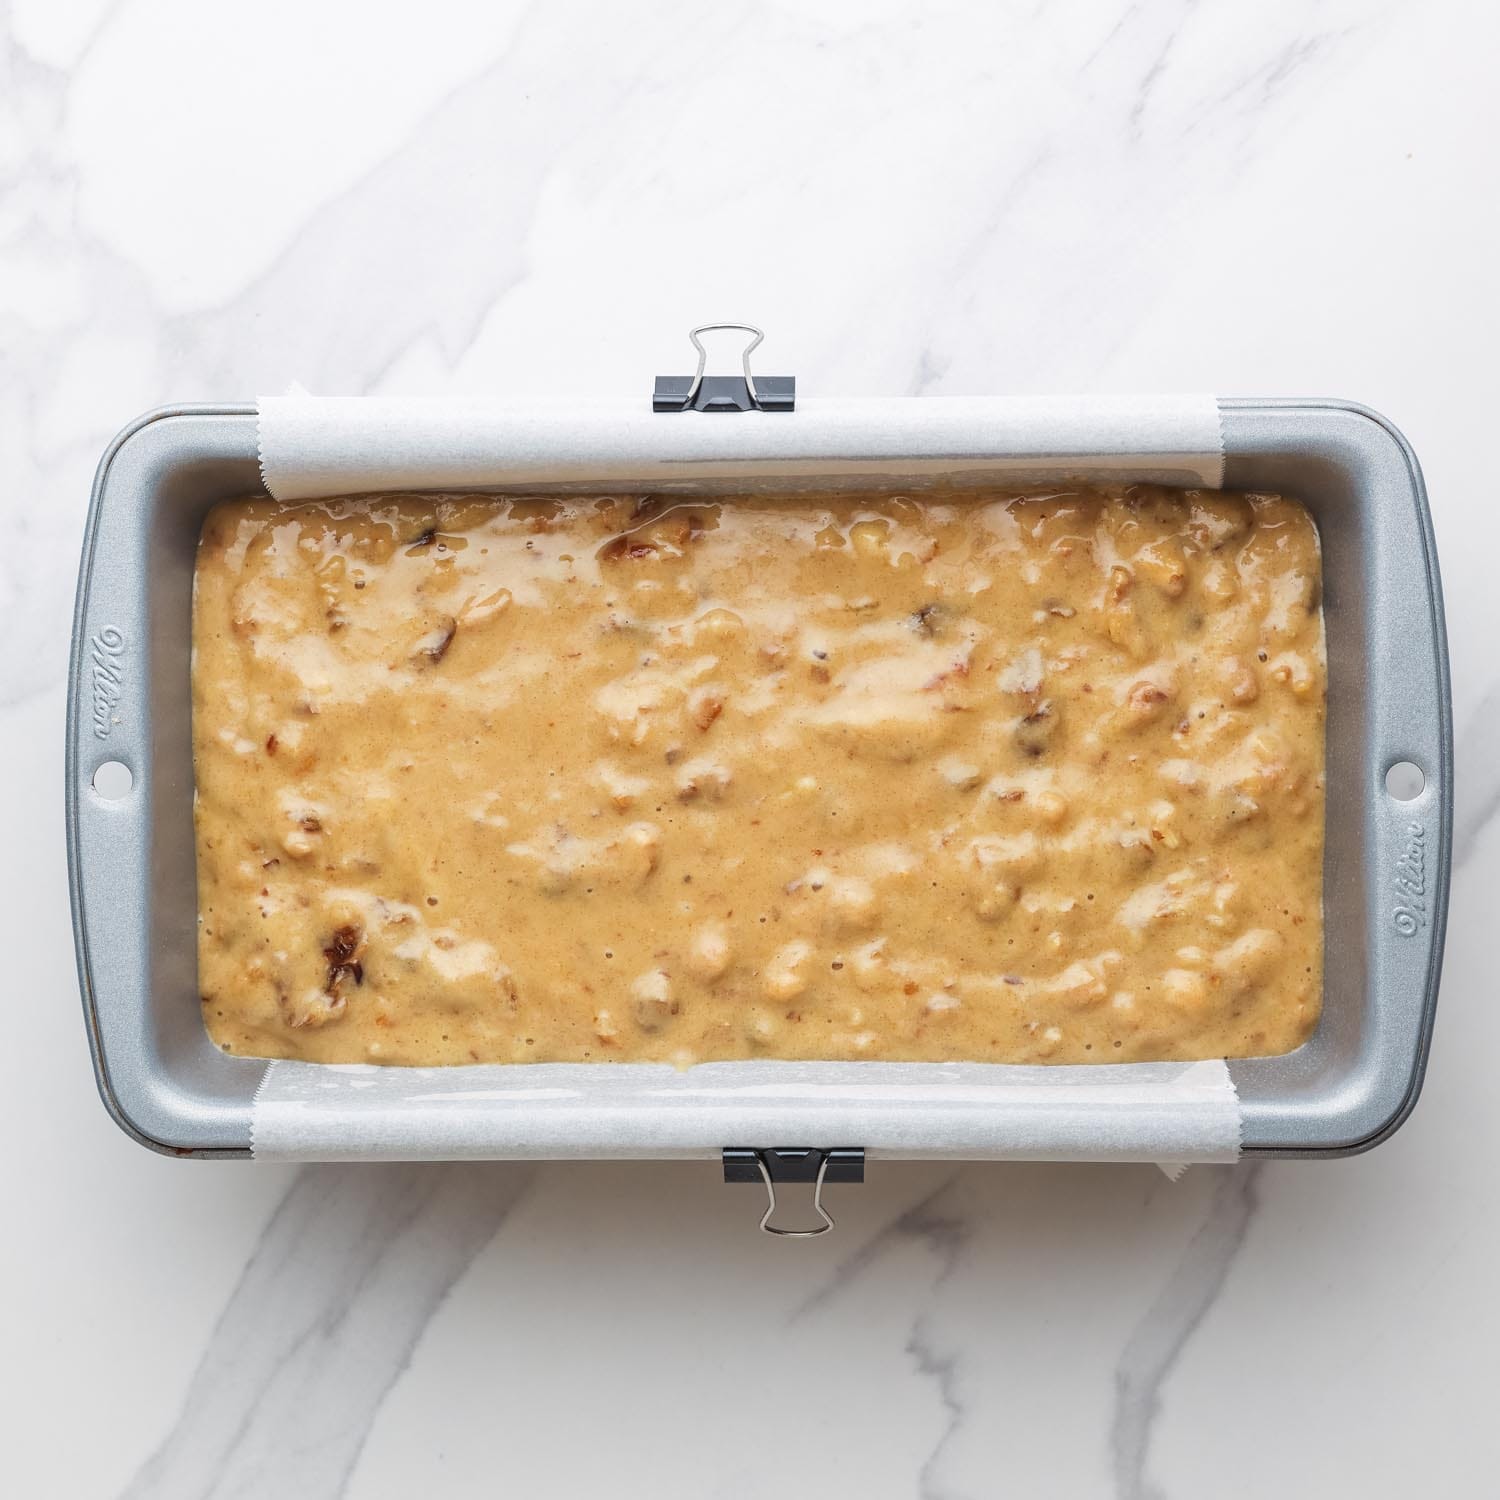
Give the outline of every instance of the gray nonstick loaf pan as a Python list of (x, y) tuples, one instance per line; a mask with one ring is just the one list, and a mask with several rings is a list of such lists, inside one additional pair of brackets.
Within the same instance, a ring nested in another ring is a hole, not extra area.
[[(1355, 1153), (1387, 1137), (1412, 1110), (1423, 1076), (1438, 986), (1448, 894), (1453, 782), (1448, 665), (1437, 562), (1422, 478), (1411, 448), (1387, 421), (1360, 406), (1329, 400), (1229, 400), (1219, 402), (1227, 488), (1282, 492), (1302, 499), (1314, 513), (1322, 536), (1329, 667), (1324, 1011), (1314, 1038), (1289, 1056), (1232, 1061), (1246, 1155), (1325, 1156)], [(224, 498), (262, 493), (255, 408), (193, 406), (157, 411), (130, 425), (109, 447), (98, 470), (83, 548), (73, 638), (67, 729), (66, 815), (72, 906), (83, 1005), (100, 1092), (112, 1116), (134, 1138), (161, 1151), (198, 1156), (249, 1155), (252, 1102), (267, 1063), (220, 1054), (205, 1035), (196, 982), (196, 918), (190, 692), (190, 615), (195, 548), (206, 510)], [(1386, 788), (1389, 768), (1408, 761), (1421, 771), (1422, 791), (1405, 801)], [(107, 798), (94, 784), (104, 763), (123, 763), (134, 781), (126, 796)], [(907, 487), (894, 463), (890, 485)], [(866, 467), (861, 483), (882, 487)]]

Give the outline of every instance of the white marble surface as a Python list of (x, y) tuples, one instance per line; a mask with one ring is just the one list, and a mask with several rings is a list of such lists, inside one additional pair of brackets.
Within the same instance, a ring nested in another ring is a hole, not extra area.
[[(8, 794), (0, 888), (11, 937), (0, 1089), (10, 1180), (0, 1255), (6, 1310), (0, 1385), (9, 1494), (393, 1499), (437, 1495), (1263, 1497), (1485, 1493), (1500, 1449), (1493, 1413), (1500, 1027), (1489, 941), (1500, 874), (1500, 603), (1495, 462), (1497, 10), (1485, 4), (739, 4), (201, 5), (190, 0), (12, 0), (0, 9), (0, 784)], [(748, 1190), (717, 1187), (710, 1166), (273, 1168), (164, 1161), (125, 1140), (95, 1099), (72, 969), (61, 818), (62, 711), (74, 567), (93, 465), (110, 433), (140, 409), (170, 400), (247, 398), (297, 380), (322, 393), (630, 389), (682, 363), (681, 329), (719, 315), (767, 325), (766, 368), (796, 370), (807, 393), (1177, 389), (1352, 395), (1390, 413), (1425, 461), (1447, 588), (1462, 789), (1448, 962), (1428, 1089), (1410, 1125), (1377, 1153), (1347, 1162), (1194, 1169), (1176, 1186), (1146, 1168), (885, 1166), (841, 1197), (838, 1235), (800, 1247), (754, 1236)]]

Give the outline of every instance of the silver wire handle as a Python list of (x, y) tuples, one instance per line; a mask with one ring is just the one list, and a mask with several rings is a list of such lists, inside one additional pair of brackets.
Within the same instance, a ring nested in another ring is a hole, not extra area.
[(702, 332), (735, 330), (747, 332), (755, 336), (742, 352), (742, 370), (749, 396), (754, 404), (759, 406), (760, 400), (750, 367), (750, 354), (764, 339), (764, 332), (753, 325), (733, 323), (716, 323), (697, 326), (690, 331), (689, 337), (698, 351), (697, 368), (690, 387), (682, 404), (684, 410), (690, 409), (702, 383), (705, 372), (707, 359), (706, 350), (699, 336)]
[(762, 1152), (756, 1151), (755, 1159), (768, 1195), (768, 1208), (759, 1223), (760, 1230), (776, 1237), (809, 1238), (823, 1234), (835, 1228), (835, 1221), (822, 1202), (822, 1191), (830, 1160), (828, 1153), (823, 1155), (814, 1184), (813, 1207), (823, 1222), (816, 1228), (792, 1229), (773, 1227), (770, 1222), (776, 1211), (777, 1199), (774, 1182)]

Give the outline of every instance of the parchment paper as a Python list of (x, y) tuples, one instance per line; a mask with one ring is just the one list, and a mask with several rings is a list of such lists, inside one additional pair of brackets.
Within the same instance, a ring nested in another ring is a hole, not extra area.
[(793, 413), (653, 414), (648, 398), (579, 398), (512, 401), (472, 398), (432, 400), (292, 397), (262, 398), (258, 428), (263, 479), (272, 496), (287, 501), (382, 490), (487, 488), (503, 485), (648, 485), (654, 488), (740, 478), (759, 484), (815, 477), (855, 480), (875, 476), (984, 478), (998, 482), (1084, 478), (1219, 487), (1223, 480), (1222, 440), (1216, 402), (1209, 396), (802, 399)]
[(680, 1071), (661, 1064), (565, 1064), (416, 1069), (279, 1062), (271, 1065), (255, 1103), (252, 1147), (256, 1156), (283, 1159), (427, 1159), (617, 1157), (712, 1157), (724, 1146), (857, 1145), (885, 1157), (1184, 1162), (1234, 1160), (1240, 1149), (1240, 1110), (1224, 1062), (1061, 1067), (858, 1063), (714, 1063)]
[[(721, 1063), (679, 1071), (655, 1065), (531, 1065), (417, 1069), (272, 1063), (255, 1098), (253, 1154), (280, 1160), (711, 1156), (726, 1146), (858, 1146), (887, 1157), (1153, 1161), (1165, 1165), (1235, 1159), (1240, 1150), (1241, 1110), (1225, 1063), (1042, 1067), (912, 1064)], [(758, 485), (899, 478), (1028, 482), (1079, 478), (1219, 487), (1224, 470), (1217, 404), (1208, 396), (800, 400), (795, 413), (655, 414), (648, 399), (400, 400), (293, 396), (261, 400), (259, 432), (262, 473), (271, 495), (286, 501), (383, 490), (648, 485), (655, 489), (720, 481)]]

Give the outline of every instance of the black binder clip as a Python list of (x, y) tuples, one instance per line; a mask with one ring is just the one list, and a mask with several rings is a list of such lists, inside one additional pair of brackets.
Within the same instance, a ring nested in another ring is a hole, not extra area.
[[(795, 406), (795, 378), (788, 376), (752, 376), (749, 355), (764, 339), (763, 331), (751, 325), (723, 323), (697, 326), (689, 335), (698, 352), (697, 370), (693, 376), (657, 376), (653, 396), (653, 412), (739, 412), (755, 410), (770, 412), (792, 411)], [(699, 335), (706, 331), (737, 330), (753, 335), (742, 354), (742, 376), (705, 376), (707, 356)]]
[[(758, 1227), (772, 1236), (791, 1238), (812, 1238), (834, 1229), (836, 1222), (822, 1201), (825, 1182), (863, 1183), (865, 1159), (863, 1148), (725, 1148), (721, 1154), (725, 1183), (761, 1183), (767, 1194), (767, 1206)], [(778, 1208), (777, 1184), (811, 1184), (811, 1206), (817, 1222), (804, 1221), (799, 1228), (772, 1223)]]

